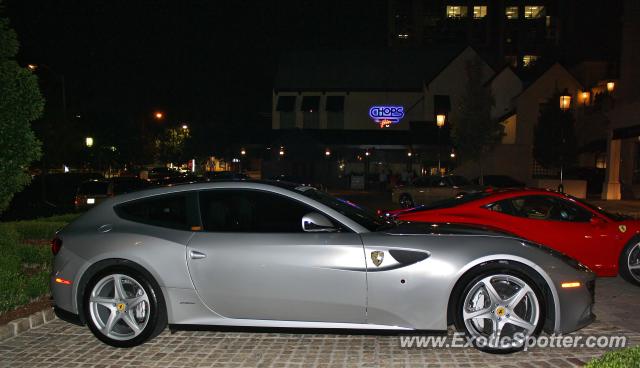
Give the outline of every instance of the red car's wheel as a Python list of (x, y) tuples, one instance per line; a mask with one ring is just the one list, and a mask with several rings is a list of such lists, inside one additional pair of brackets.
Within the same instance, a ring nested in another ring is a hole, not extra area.
[(628, 243), (621, 254), (619, 262), (619, 273), (625, 280), (633, 284), (640, 286), (640, 238), (636, 237)]

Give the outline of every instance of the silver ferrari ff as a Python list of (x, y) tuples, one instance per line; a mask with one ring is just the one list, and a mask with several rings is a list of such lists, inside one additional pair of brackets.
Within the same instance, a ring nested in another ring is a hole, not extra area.
[(576, 261), (537, 244), (485, 229), (441, 224), (388, 223), (354, 204), (309, 187), (282, 183), (237, 181), (195, 184), (147, 190), (109, 198), (60, 231), (51, 246), (56, 258), (51, 283), (57, 315), (64, 320), (88, 326), (97, 338), (115, 347), (132, 347), (157, 336), (168, 325), (174, 329), (191, 325), (278, 328), (337, 329), (444, 332), (451, 323), (475, 342), (484, 339), (482, 349), (496, 353), (520, 349), (518, 336), (532, 336), (543, 331), (561, 333), (575, 331), (593, 321), (594, 274)]

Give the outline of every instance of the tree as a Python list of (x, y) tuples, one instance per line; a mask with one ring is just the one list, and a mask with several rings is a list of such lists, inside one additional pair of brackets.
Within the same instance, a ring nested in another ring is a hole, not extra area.
[(28, 171), (29, 165), (41, 156), (40, 143), (32, 130), (30, 123), (41, 116), (44, 105), (44, 100), (40, 93), (36, 77), (26, 69), (19, 66), (15, 59), (19, 46), (16, 34), (9, 26), (8, 19), (0, 17), (0, 179), (0, 212), (4, 211), (8, 206), (14, 194), (18, 192), (31, 181)]
[(468, 82), (468, 87), (458, 104), (458, 112), (451, 126), (452, 141), (461, 160), (466, 161), (476, 161), (480, 166), (482, 177), (482, 164), (485, 157), (501, 140), (504, 134), (504, 127), (502, 123), (491, 118), (491, 109), (495, 103), (491, 90), (484, 85), (483, 70), (483, 62), (478, 58), (467, 62), (466, 75)]
[(180, 128), (167, 128), (160, 137), (155, 140), (156, 150), (157, 155), (156, 159), (161, 162), (183, 162), (187, 160), (185, 149), (185, 143), (190, 136), (188, 129), (184, 129)]
[(577, 140), (574, 128), (574, 119), (572, 113), (568, 110), (561, 110), (559, 102), (561, 93), (556, 90), (549, 101), (542, 106), (537, 124), (534, 133), (534, 138), (533, 155), (536, 161), (545, 168), (556, 169), (560, 169), (562, 175), (562, 168), (573, 165), (577, 160)]

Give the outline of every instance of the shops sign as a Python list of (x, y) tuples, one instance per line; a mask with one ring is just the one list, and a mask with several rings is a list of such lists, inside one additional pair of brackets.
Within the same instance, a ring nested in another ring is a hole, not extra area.
[(380, 125), (381, 128), (389, 127), (393, 124), (397, 124), (404, 116), (404, 106), (372, 106), (369, 110), (369, 115), (373, 120), (375, 122)]

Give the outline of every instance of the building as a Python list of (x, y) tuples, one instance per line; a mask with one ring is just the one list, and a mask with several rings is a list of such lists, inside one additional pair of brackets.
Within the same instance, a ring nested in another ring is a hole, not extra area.
[[(544, 69), (557, 61), (569, 66), (585, 60), (609, 60), (614, 68), (619, 55), (619, 19), (621, 12), (620, 2), (606, 2), (595, 0), (537, 0), (388, 0), (387, 44), (392, 47), (431, 45), (452, 42), (470, 44), (492, 65), (499, 67), (505, 62), (514, 68), (522, 70), (530, 69), (540, 63)], [(599, 26), (594, 26), (591, 21), (597, 17)]]
[(322, 164), (323, 172), (318, 177), (323, 178), (353, 174), (378, 175), (384, 172), (421, 174), (437, 172), (438, 167), (451, 168), (453, 164), (447, 124), (437, 127), (436, 115), (454, 116), (455, 112), (451, 111), (452, 97), (461, 95), (465, 89), (465, 64), (473, 59), (481, 60), (486, 81), (493, 75), (493, 71), (472, 48), (459, 45), (416, 49), (342, 50), (324, 50), (283, 55), (276, 78), (273, 94), (272, 129), (283, 133), (275, 140), (274, 147), (280, 145), (286, 153), (293, 147), (300, 147), (299, 152), (291, 156), (301, 161), (297, 163), (281, 162), (272, 171), (292, 171), (308, 176), (315, 161), (307, 153), (311, 149), (331, 157), (331, 165)]
[(624, 4), (623, 33), (623, 42), (621, 60), (620, 77), (618, 83), (610, 85), (612, 92), (612, 107), (607, 111), (610, 119), (607, 143), (606, 181), (603, 187), (602, 198), (614, 200), (636, 198), (640, 197), (640, 92), (638, 88), (640, 81), (640, 71), (637, 66), (640, 62), (640, 14), (640, 2), (632, 0), (625, 0)]

